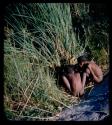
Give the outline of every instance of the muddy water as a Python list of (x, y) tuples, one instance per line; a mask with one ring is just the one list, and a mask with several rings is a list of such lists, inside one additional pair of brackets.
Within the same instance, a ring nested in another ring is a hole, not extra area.
[(109, 76), (107, 75), (104, 79), (102, 83), (94, 86), (94, 87), (91, 91), (90, 93), (86, 92), (84, 97), (83, 97), (78, 105), (74, 105), (70, 107), (72, 109), (64, 109), (59, 116), (57, 120), (58, 121), (95, 121), (102, 120), (106, 117), (109, 116), (109, 86), (108, 88), (109, 82)]

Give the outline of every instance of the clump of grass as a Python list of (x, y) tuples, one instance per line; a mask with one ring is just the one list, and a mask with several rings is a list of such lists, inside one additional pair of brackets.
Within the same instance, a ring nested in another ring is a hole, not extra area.
[[(50, 115), (54, 115), (55, 113), (60, 111), (58, 107), (68, 107), (69, 104), (70, 106), (70, 98), (63, 93), (56, 85), (56, 80), (53, 73), (52, 75), (49, 71), (49, 67), (45, 66), (41, 64), (30, 63), (29, 58), (31, 55), (22, 51), (21, 52), (12, 47), (10, 51), (11, 51), (10, 57), (8, 54), (5, 54), (4, 58), (5, 62), (5, 82), (4, 86), (5, 90), (5, 103), (6, 109), (7, 109), (13, 112), (14, 110), (14, 112), (15, 116), (13, 116), (15, 120), (17, 117), (21, 117), (21, 115), (30, 116), (32, 112), (33, 117), (34, 116), (37, 115), (35, 116), (43, 117), (45, 112), (47, 112), (46, 117)], [(35, 109), (34, 115), (32, 110), (34, 110)], [(35, 65), (35, 68), (33, 68), (33, 65)], [(36, 61), (39, 62), (39, 60)], [(36, 108), (31, 108), (34, 107)], [(16, 112), (17, 110), (17, 113), (15, 113)], [(35, 113), (36, 111), (36, 115)]]
[[(15, 29), (16, 33), (14, 36), (14, 40), (18, 43), (22, 43), (25, 36), (28, 36), (28, 34), (33, 34), (28, 37), (32, 37), (33, 41), (34, 44), (35, 42), (35, 46), (41, 51), (42, 55), (43, 55), (52, 60), (54, 60), (51, 62), (54, 62), (59, 65), (60, 61), (56, 59), (64, 58), (68, 60), (73, 56), (78, 54), (78, 49), (76, 52), (77, 45), (78, 47), (77, 42), (75, 38), (74, 33), (72, 29), (72, 24), (71, 19), (70, 8), (69, 4), (43, 4), (39, 4), (35, 3), (37, 4), (27, 4), (27, 6), (19, 4), (15, 6), (14, 13), (13, 11), (11, 12), (9, 11), (10, 9), (8, 8), (9, 13), (10, 15), (10, 19), (7, 15), (6, 19), (9, 24), (11, 24), (14, 29)], [(56, 57), (51, 58), (52, 56), (53, 55)], [(13, 20), (13, 22), (10, 21)], [(47, 47), (46, 48), (46, 49), (43, 48)], [(30, 33), (28, 32), (31, 31)]]
[(11, 4), (7, 8), (7, 13), (5, 17), (6, 22), (8, 25), (8, 27), (11, 27), (12, 32), (8, 32), (8, 37), (4, 42), (4, 49), (5, 53), (4, 55), (5, 75), (4, 73), (5, 79), (4, 87), (5, 91), (5, 98), (4, 98), (6, 114), (12, 112), (11, 116), (7, 114), (7, 118), (11, 118), (16, 120), (21, 118), (23, 116), (36, 117), (34, 116), (41, 117), (45, 117), (52, 116), (56, 113), (60, 111), (60, 108), (67, 107), (72, 103), (67, 95), (64, 94), (62, 90), (58, 88), (56, 84), (56, 80), (54, 72), (50, 72), (50, 67), (54, 68), (54, 65), (60, 66), (60, 59), (65, 58), (68, 62), (74, 56), (77, 51), (75, 50), (76, 46), (76, 42), (74, 34), (72, 30), (71, 19), (70, 8), (69, 4), (53, 4), (55, 3), (49, 4), (39, 4), (29, 4), (25, 5), (19, 4), (14, 4), (12, 9), (10, 8)]

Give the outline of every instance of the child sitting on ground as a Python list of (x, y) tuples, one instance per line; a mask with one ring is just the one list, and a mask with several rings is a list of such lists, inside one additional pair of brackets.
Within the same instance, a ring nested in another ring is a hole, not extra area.
[(90, 79), (89, 83), (90, 81), (94, 81), (96, 83), (100, 83), (103, 79), (103, 73), (100, 67), (93, 61), (88, 60), (86, 57), (87, 56), (80, 56), (77, 60), (79, 65), (82, 69), (81, 77), (82, 81), (81, 79), (83, 87), (84, 90), (85, 84), (87, 81), (87, 79)]
[(78, 96), (78, 97), (82, 95), (83, 95), (84, 92), (83, 87), (81, 81), (80, 73), (79, 72), (76, 67), (77, 66), (70, 65), (68, 65), (64, 67), (64, 73), (62, 75), (63, 82), (65, 85), (74, 96)]

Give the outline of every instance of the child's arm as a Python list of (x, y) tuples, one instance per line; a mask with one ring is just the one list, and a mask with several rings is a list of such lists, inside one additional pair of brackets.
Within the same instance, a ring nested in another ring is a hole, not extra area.
[(65, 78), (67, 77), (63, 75), (62, 78), (64, 83), (69, 90), (70, 92), (71, 90), (70, 83), (69, 82), (67, 78)]
[(85, 86), (86, 79), (87, 75), (85, 71), (83, 74), (82, 80), (82, 84), (84, 88)]

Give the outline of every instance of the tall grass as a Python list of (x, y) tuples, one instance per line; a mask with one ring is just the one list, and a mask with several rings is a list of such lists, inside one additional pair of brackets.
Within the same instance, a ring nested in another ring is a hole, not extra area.
[[(64, 108), (68, 108), (74, 101), (78, 102), (77, 98), (70, 98), (73, 96), (68, 96), (64, 89), (58, 86), (58, 81), (55, 76), (55, 66), (61, 66), (61, 60), (65, 59), (67, 64), (72, 63), (76, 63), (71, 61), (77, 57), (83, 52), (85, 48), (79, 45), (80, 41), (77, 41), (75, 34), (72, 28), (72, 19), (70, 9), (70, 3), (36, 3), (22, 4), (18, 3), (16, 4), (9, 4), (6, 8), (5, 20), (6, 24), (4, 30), (6, 38), (4, 41), (4, 79), (5, 77), (4, 86), (4, 99), (5, 113), (7, 118), (13, 120), (38, 120), (53, 116), (58, 113)], [(97, 43), (94, 38), (95, 38), (95, 34), (93, 33), (95, 30), (94, 25), (89, 28), (90, 31), (88, 35), (86, 32), (86, 39), (85, 44), (89, 45), (93, 50), (93, 56), (97, 62), (106, 64), (108, 62), (103, 62), (104, 60), (108, 61), (108, 53), (104, 48), (97, 50), (96, 47)], [(74, 4), (75, 11), (78, 11), (79, 16), (86, 15), (89, 10), (88, 6), (82, 3), (80, 4)], [(108, 34), (105, 34), (105, 37), (100, 37), (96, 35), (99, 41), (108, 40)], [(99, 58), (99, 55), (102, 55), (101, 58)]]
[[(17, 35), (14, 36), (16, 42), (17, 41), (20, 45), (20, 43), (23, 44), (23, 43), (25, 32), (27, 37), (29, 32), (30, 38), (34, 39), (34, 41), (40, 48), (43, 55), (48, 57), (49, 59), (49, 56), (52, 57), (52, 55), (56, 56), (57, 52), (57, 50), (61, 57), (70, 58), (71, 56), (78, 55), (76, 54), (80, 52), (80, 47), (78, 48), (79, 50), (79, 52), (76, 51), (77, 46), (78, 47), (72, 28), (71, 16), (70, 12), (70, 8), (69, 4), (59, 4), (54, 3), (44, 4), (45, 3), (39, 4), (36, 3), (32, 4), (28, 4), (27, 7), (24, 5), (18, 4), (20, 5), (16, 5), (14, 12), (15, 13), (10, 14), (11, 17), (6, 17), (7, 22), (12, 25), (14, 26), (12, 26), (16, 31)], [(58, 64), (59, 62), (59, 60), (57, 60), (57, 57), (55, 59), (54, 57), (50, 60), (52, 60)], [(44, 46), (45, 48), (47, 44), (47, 51), (45, 51)], [(13, 19), (13, 23), (12, 21)]]
[(5, 20), (8, 26), (6, 28), (6, 33), (8, 36), (4, 42), (4, 61), (5, 69), (4, 74), (5, 78), (4, 89), (5, 93), (4, 98), (5, 111), (7, 118), (15, 120), (20, 119), (25, 116), (25, 120), (28, 120), (27, 117), (37, 117), (38, 120), (41, 117), (45, 117), (52, 116), (56, 113), (60, 111), (60, 108), (67, 107), (71, 104), (73, 100), (66, 95), (63, 91), (63, 89), (59, 88), (56, 84), (56, 79), (54, 73), (50, 71), (50, 67), (59, 66), (61, 65), (60, 62), (61, 59), (66, 59), (68, 64), (72, 57), (78, 54), (80, 50), (80, 48), (76, 50), (78, 47), (72, 28), (71, 16), (70, 12), (70, 8), (69, 4), (51, 3), (47, 4), (43, 3), (42, 4), (35, 3), (26, 5), (20, 4), (16, 4), (7, 6), (6, 11)]

